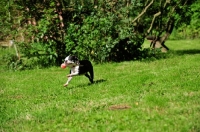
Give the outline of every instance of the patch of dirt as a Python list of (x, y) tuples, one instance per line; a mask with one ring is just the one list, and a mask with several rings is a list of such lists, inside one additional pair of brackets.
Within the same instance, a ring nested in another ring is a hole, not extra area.
[(21, 99), (25, 97), (21, 95), (12, 95), (14, 96), (9, 96), (9, 98), (14, 99)]
[(130, 109), (131, 107), (131, 106), (124, 104), (120, 104), (122, 105), (113, 105), (109, 107), (109, 110), (119, 110)]

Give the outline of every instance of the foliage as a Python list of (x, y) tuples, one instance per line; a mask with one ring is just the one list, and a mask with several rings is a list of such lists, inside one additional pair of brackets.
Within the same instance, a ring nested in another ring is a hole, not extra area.
[(14, 15), (16, 15), (15, 5), (13, 5), (13, 1), (11, 0), (5, 1), (7, 0), (1, 0), (0, 3), (1, 10), (0, 11), (0, 30), (1, 28), (0, 33), (0, 41), (1, 41), (7, 38), (11, 37), (12, 40), (11, 32), (12, 34), (13, 30), (14, 28), (15, 30), (15, 28), (12, 23), (14, 22), (14, 18), (13, 20)]
[[(119, 0), (120, 1), (105, 0), (81, 0), (77, 1), (73, 0), (66, 0), (32, 1), (32, 2), (20, 0), (16, 0), (12, 2), (11, 10), (12, 26), (14, 31), (12, 35), (20, 47), (22, 56), (27, 59), (37, 58), (44, 66), (51, 65), (58, 65), (62, 62), (64, 57), (70, 54), (76, 54), (81, 59), (91, 59), (97, 62), (118, 61), (140, 59), (142, 58), (142, 43), (147, 35), (151, 35), (160, 36), (166, 32), (168, 23), (173, 23), (177, 28), (185, 24), (189, 24), (192, 11), (199, 9), (192, 4), (197, 1), (195, 0), (186, 1), (188, 0), (158, 1), (153, 1), (145, 0), (137, 1), (133, 0), (129, 1)], [(3, 0), (2, 3), (5, 5), (7, 1)], [(4, 14), (6, 14), (6, 8), (4, 8)], [(15, 14), (18, 17), (14, 17)], [(8, 28), (6, 29), (10, 30), (12, 29)]]
[(191, 13), (186, 13), (190, 15), (191, 15), (192, 18), (190, 24), (184, 24), (181, 26), (175, 29), (171, 37), (169, 38), (172, 39), (192, 39), (199, 38), (200, 36), (200, 22), (199, 24), (200, 17), (199, 10), (200, 6), (200, 2), (198, 1), (196, 1), (193, 5), (192, 3), (191, 9)]
[[(127, 25), (127, 23), (123, 22), (123, 20), (117, 17), (116, 14), (108, 12), (104, 13), (99, 11), (98, 14), (92, 14), (83, 20), (83, 21), (82, 25), (76, 24), (70, 24), (67, 30), (67, 34), (65, 39), (66, 47), (66, 53), (73, 54), (77, 54), (81, 59), (83, 58), (92, 59), (97, 62), (103, 62), (113, 60), (118, 61), (127, 60), (128, 55), (129, 56), (135, 57), (138, 55), (133, 55), (133, 53), (138, 52), (141, 47), (142, 42), (143, 42), (142, 38), (137, 42), (133, 43), (136, 39), (137, 36), (132, 36), (132, 33), (131, 28), (125, 26), (121, 28), (121, 25)], [(123, 53), (127, 49), (128, 52), (128, 50), (132, 50), (129, 55), (124, 54), (124, 56), (120, 53)], [(120, 55), (122, 58), (119, 59)], [(122, 51), (123, 52), (118, 52), (118, 51)], [(138, 48), (134, 47), (138, 46)]]

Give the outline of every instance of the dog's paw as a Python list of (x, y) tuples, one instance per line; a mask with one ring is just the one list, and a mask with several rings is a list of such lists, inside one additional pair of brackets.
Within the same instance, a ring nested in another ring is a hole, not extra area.
[(66, 76), (69, 77), (67, 78), (71, 77), (71, 74), (70, 74)]
[(63, 86), (65, 87), (69, 84), (65, 84)]

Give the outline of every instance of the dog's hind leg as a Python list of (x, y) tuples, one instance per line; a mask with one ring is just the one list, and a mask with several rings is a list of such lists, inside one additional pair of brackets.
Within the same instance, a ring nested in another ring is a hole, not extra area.
[(90, 61), (90, 66), (89, 70), (90, 76), (90, 82), (93, 83), (94, 75), (93, 67)]
[(85, 74), (85, 75), (88, 79), (89, 77), (90, 82), (93, 83), (93, 79), (90, 77), (88, 73)]
[(90, 74), (90, 79), (91, 83), (93, 83), (94, 75), (93, 68), (93, 66), (89, 72)]

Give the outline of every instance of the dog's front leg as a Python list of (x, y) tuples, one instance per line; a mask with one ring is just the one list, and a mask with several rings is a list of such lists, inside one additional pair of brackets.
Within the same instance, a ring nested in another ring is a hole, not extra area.
[(65, 82), (64, 87), (68, 85), (72, 78), (73, 77), (68, 77), (68, 79), (66, 83)]
[(74, 76), (78, 75), (78, 71), (71, 71), (69, 75), (67, 75), (68, 79), (66, 83), (65, 82), (64, 86), (67, 86), (73, 77)]
[(79, 75), (78, 74), (78, 72), (73, 72), (75, 73), (72, 73), (68, 75), (67, 76), (67, 77), (71, 77)]

